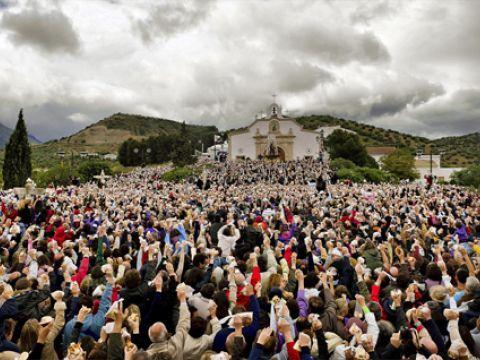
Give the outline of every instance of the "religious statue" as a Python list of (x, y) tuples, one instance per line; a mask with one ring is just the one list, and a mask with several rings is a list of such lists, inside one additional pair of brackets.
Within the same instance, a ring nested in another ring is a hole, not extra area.
[(26, 181), (25, 186), (25, 192), (26, 196), (36, 195), (36, 185), (34, 181), (32, 179), (28, 178)]
[(278, 156), (278, 148), (276, 139), (275, 135), (271, 134), (269, 134), (267, 138), (267, 144), (266, 146), (264, 155), (267, 157), (274, 157)]

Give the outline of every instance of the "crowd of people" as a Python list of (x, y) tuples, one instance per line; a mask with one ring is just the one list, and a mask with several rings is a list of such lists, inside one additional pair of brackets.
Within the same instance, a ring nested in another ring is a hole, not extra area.
[(128, 360), (169, 359), (191, 360), (290, 359), (474, 359), (480, 356), (480, 289), (478, 257), (480, 253), (480, 201), (478, 193), (459, 187), (433, 184), (427, 188), (419, 184), (331, 184), (325, 189), (307, 185), (327, 171), (318, 163), (301, 161), (272, 164), (250, 162), (213, 168), (208, 188), (195, 182), (167, 183), (160, 179), (167, 167), (141, 169), (109, 179), (102, 188), (92, 183), (64, 188), (51, 188), (43, 195), (20, 199), (11, 191), (1, 191), (0, 286), (0, 359), (124, 359)]
[(197, 184), (200, 189), (209, 189), (212, 185), (229, 186), (237, 186), (250, 185), (261, 182), (270, 184), (295, 185), (304, 185), (315, 184), (319, 178), (329, 182), (334, 177), (332, 182), (336, 182), (336, 178), (330, 171), (326, 162), (322, 162), (310, 157), (305, 159), (281, 162), (277, 161), (259, 160), (247, 160), (226, 161), (210, 167), (206, 170), (202, 176), (197, 179)]

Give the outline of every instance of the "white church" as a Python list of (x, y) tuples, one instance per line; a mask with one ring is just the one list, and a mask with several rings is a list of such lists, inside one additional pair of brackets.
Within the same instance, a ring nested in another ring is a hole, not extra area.
[(302, 159), (308, 157), (318, 158), (321, 153), (325, 156), (323, 141), (335, 130), (340, 129), (345, 130), (338, 126), (321, 127), (315, 130), (308, 130), (303, 128), (295, 119), (286, 117), (282, 115), (281, 107), (277, 103), (273, 103), (268, 107), (267, 115), (257, 119), (250, 125), (246, 128), (230, 132), (228, 144), (228, 156), (230, 160), (251, 159), (291, 160)]

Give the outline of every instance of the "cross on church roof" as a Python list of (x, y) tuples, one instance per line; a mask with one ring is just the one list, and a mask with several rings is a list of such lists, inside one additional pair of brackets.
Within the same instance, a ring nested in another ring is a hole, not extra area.
[(274, 104), (276, 101), (276, 96), (278, 96), (274, 93), (272, 94), (273, 102)]

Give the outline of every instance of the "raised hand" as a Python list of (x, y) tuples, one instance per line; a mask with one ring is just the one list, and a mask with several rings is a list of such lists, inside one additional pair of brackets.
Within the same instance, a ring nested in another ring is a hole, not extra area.
[(259, 336), (257, 340), (257, 343), (261, 345), (265, 345), (269, 339), (272, 335), (273, 334), (273, 330), (269, 327), (262, 329)]
[(42, 325), (40, 328), (38, 334), (37, 343), (41, 344), (45, 344), (46, 340), (47, 337), (53, 326), (53, 322), (52, 322), (47, 325), (42, 327)]
[(359, 294), (356, 294), (355, 297), (356, 300), (362, 308), (366, 306), (366, 304), (365, 297)]
[(177, 288), (177, 297), (180, 302), (185, 302), (186, 300), (186, 294), (184, 290), (178, 290)]
[(91, 309), (85, 306), (82, 306), (77, 316), (77, 321), (83, 323), (86, 317), (91, 311)]
[(312, 322), (312, 328), (314, 331), (318, 331), (318, 330), (322, 329), (322, 323), (320, 319), (319, 318), (315, 318)]

